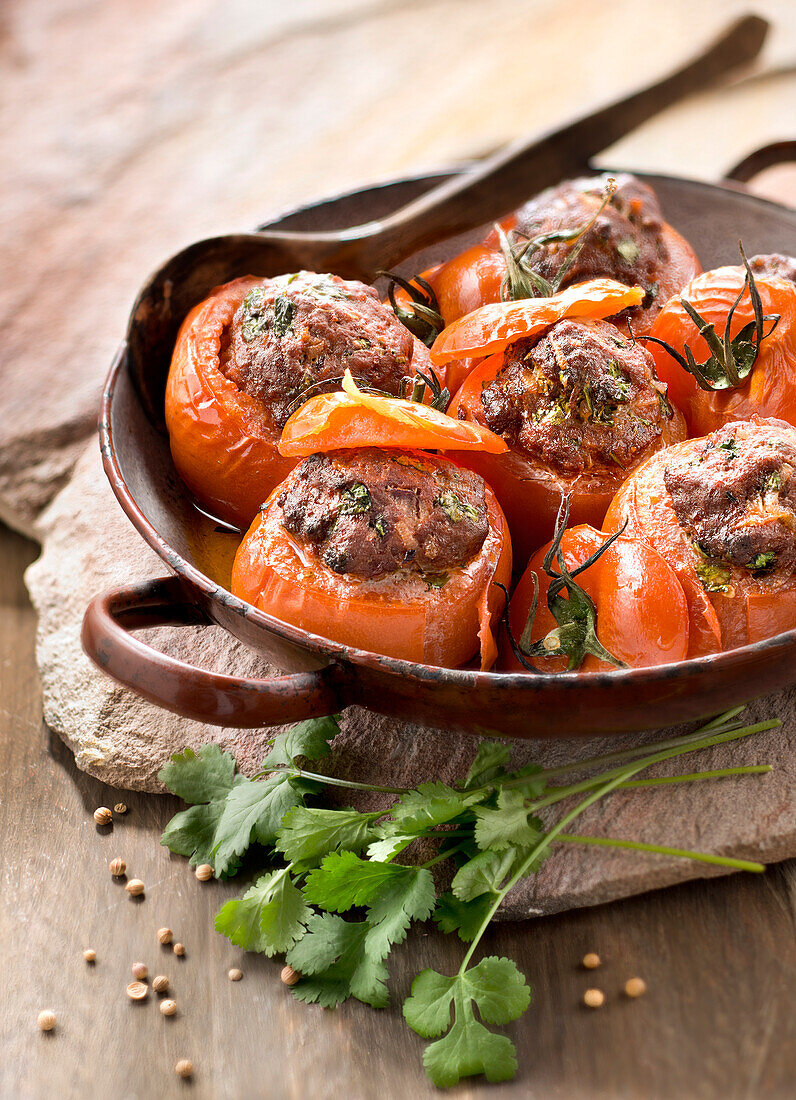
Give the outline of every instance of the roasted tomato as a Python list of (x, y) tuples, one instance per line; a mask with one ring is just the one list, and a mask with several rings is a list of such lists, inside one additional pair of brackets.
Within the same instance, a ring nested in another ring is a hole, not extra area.
[[(796, 425), (796, 285), (788, 278), (788, 257), (753, 257), (750, 276), (742, 267), (723, 267), (697, 276), (669, 301), (650, 330), (650, 346), (660, 379), (668, 383), (670, 397), (683, 411), (692, 435), (705, 435), (729, 421), (744, 420), (754, 415), (777, 417)], [(712, 327), (716, 338), (709, 347), (684, 302)], [(755, 287), (759, 296), (762, 327), (757, 331), (753, 295)], [(729, 362), (724, 344), (727, 328), (731, 342)], [(701, 374), (700, 382), (691, 370)], [(651, 341), (662, 341), (668, 348)]]
[[(573, 579), (592, 603), (578, 599), (578, 618), (563, 630), (547, 603), (551, 584), (563, 573), (556, 553), (545, 570), (546, 559), (554, 543), (550, 543), (534, 554), (511, 599), (508, 618), (512, 639), (504, 628), (500, 638), (500, 668), (510, 671), (528, 671), (528, 663), (545, 672), (563, 672), (570, 666), (584, 672), (606, 670), (618, 663), (633, 667), (647, 667), (684, 660), (689, 645), (689, 618), (686, 597), (674, 571), (658, 553), (640, 541), (619, 536), (601, 553), (610, 537), (586, 524), (564, 530), (560, 540), (560, 553), (569, 575), (595, 555), (600, 555)], [(568, 601), (559, 617), (564, 619), (571, 596), (564, 585), (560, 594)], [(536, 612), (526, 633), (535, 592), (537, 601)], [(542, 653), (528, 657), (521, 651), (533, 646)], [(609, 661), (597, 655), (602, 647), (615, 660)], [(570, 652), (570, 659), (555, 654), (564, 648)], [(519, 647), (526, 664), (515, 654), (515, 647)], [(597, 645), (589, 638), (592, 630), (596, 633)]]
[(689, 440), (651, 457), (619, 490), (606, 515), (605, 530), (616, 531), (625, 526), (625, 534), (642, 540), (659, 552), (676, 572), (688, 599), (690, 614), (690, 657), (758, 641), (796, 626), (796, 430), (784, 421), (752, 417), (749, 421), (727, 424), (707, 437)]
[(259, 608), (300, 628), (350, 646), (407, 660), (446, 667), (462, 665), (480, 650), (481, 668), (489, 668), (497, 655), (493, 629), (505, 601), (500, 587), (510, 583), (512, 546), (499, 503), (480, 477), (446, 459), (417, 451), (364, 449), (313, 455), (303, 461), (271, 495), (240, 545), (232, 571), (232, 592)]
[[(533, 336), (516, 341), (478, 365), (458, 392), (449, 411), (451, 415), (482, 424), (503, 438), (510, 450), (503, 454), (473, 453), (456, 455), (457, 460), (480, 473), (494, 490), (509, 521), (516, 562), (522, 565), (536, 548), (552, 536), (561, 496), (570, 496), (571, 522), (600, 526), (611, 499), (625, 477), (655, 451), (686, 436), (682, 416), (667, 402), (666, 387), (656, 379), (650, 354), (608, 322), (577, 316), (551, 324), (539, 335), (539, 326), (528, 324)], [(545, 311), (557, 300), (553, 298), (537, 300)], [(522, 303), (531, 319), (532, 300)], [(559, 299), (593, 283), (561, 293)]]
[(271, 489), (283, 479), (295, 464), (276, 450), (281, 431), (295, 405), (308, 393), (338, 388), (346, 367), (367, 384), (397, 395), (418, 364), (428, 365), (427, 350), (403, 327), (370, 287), (333, 276), (303, 272), (271, 280), (248, 276), (217, 288), (188, 315), (179, 332), (167, 384), (165, 413), (175, 467), (198, 501), (219, 517), (246, 527)]

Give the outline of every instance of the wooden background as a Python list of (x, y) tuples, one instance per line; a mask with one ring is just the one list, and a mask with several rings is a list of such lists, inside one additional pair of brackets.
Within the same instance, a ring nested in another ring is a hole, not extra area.
[[(252, 225), (278, 208), (342, 188), (471, 156), (658, 75), (746, 3), (693, 2), (588, 4), (466, 0), (230, 0), (5, 0), (0, 12), (3, 277), (0, 293), (0, 377), (17, 398), (1, 405), (0, 486), (16, 486), (15, 525), (30, 526), (90, 434), (99, 386), (132, 296), (148, 268), (195, 236)], [(398, 1009), (413, 974), (426, 965), (453, 968), (461, 954), (458, 942), (427, 929), (416, 932), (393, 963), (394, 1007), (380, 1014), (354, 1003), (330, 1013), (296, 1004), (278, 982), (279, 963), (241, 955), (211, 929), (214, 911), (237, 887), (197, 883), (187, 866), (158, 846), (159, 833), (175, 806), (170, 799), (124, 795), (131, 811), (108, 832), (95, 829), (90, 812), (119, 798), (75, 769), (69, 753), (42, 726), (33, 654), (35, 623), (20, 578), (36, 547), (6, 530), (0, 532), (0, 940), (0, 1096), (247, 1097), (419, 1097), (434, 1094), (421, 1072), (422, 1041), (405, 1028)], [(521, 1073), (499, 1095), (577, 1100), (581, 1097), (786, 1097), (793, 1089), (796, 874), (785, 864), (763, 875), (697, 883), (619, 904), (492, 931), (484, 951), (513, 955), (536, 989), (535, 1006), (508, 1030), (517, 1043)], [(759, 70), (726, 91), (708, 93), (662, 116), (606, 154), (606, 161), (712, 179), (761, 143), (793, 135), (796, 16), (792, 2), (755, 4), (778, 23)], [(180, 1013), (164, 1020), (153, 1002), (134, 1005), (124, 995), (130, 963), (140, 959), (171, 977)], [(132, 902), (106, 869), (116, 854), (149, 886), (144, 901)], [(181, 961), (156, 943), (155, 929), (169, 923), (188, 950)], [(609, 1001), (598, 1013), (578, 1007), (582, 990), (594, 983), (605, 989)], [(649, 995), (631, 1004), (617, 992), (632, 973), (646, 978)], [(34, 1018), (42, 1007), (53, 1007), (60, 1024), (50, 1036), (38, 1032)], [(600, 951), (605, 967), (589, 977), (577, 965), (585, 950)], [(182, 1056), (197, 1067), (190, 1086), (177, 1081), (171, 1067)], [(468, 1083), (456, 1095), (497, 1096), (499, 1090)], [(246, 977), (233, 985), (225, 972), (239, 962)], [(99, 955), (88, 968), (81, 953), (90, 945)]]

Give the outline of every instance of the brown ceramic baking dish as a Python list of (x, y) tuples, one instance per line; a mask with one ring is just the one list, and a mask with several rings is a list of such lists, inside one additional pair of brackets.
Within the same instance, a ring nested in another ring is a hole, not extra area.
[[(93, 601), (84, 621), (84, 648), (102, 669), (155, 703), (195, 720), (238, 727), (266, 726), (335, 712), (351, 703), (424, 724), (522, 737), (619, 733), (696, 719), (796, 682), (796, 630), (731, 652), (657, 668), (549, 676), (444, 669), (414, 664), (349, 648), (280, 622), (237, 599), (200, 569), (194, 552), (195, 510), (173, 467), (161, 418), (166, 363), (156, 360), (132, 378), (127, 343), (118, 352), (107, 381), (99, 424), (105, 471), (122, 508), (147, 543), (160, 555), (172, 575), (158, 580), (111, 591)], [(750, 254), (778, 251), (796, 255), (796, 212), (751, 196), (738, 189), (661, 176), (645, 176), (657, 190), (667, 219), (693, 243), (705, 269), (736, 260), (739, 236)], [(162, 655), (130, 632), (148, 625), (217, 623), (286, 673), (259, 680), (246, 680), (209, 673)], [(353, 193), (292, 212), (275, 224), (289, 230), (335, 229), (376, 219), (412, 200), (445, 177), (438, 175), (403, 180)], [(402, 267), (412, 273), (455, 253), (480, 234), (458, 235), (409, 259)]]

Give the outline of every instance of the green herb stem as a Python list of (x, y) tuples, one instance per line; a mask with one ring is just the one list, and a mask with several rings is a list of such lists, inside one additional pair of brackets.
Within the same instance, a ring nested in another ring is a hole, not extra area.
[(661, 777), (630, 781), (622, 784), (622, 789), (635, 789), (706, 780), (736, 776), (768, 773), (773, 770), (772, 765), (751, 765), (732, 768), (709, 770), (674, 776)]
[(530, 868), (539, 857), (565, 829), (567, 825), (578, 817), (593, 804), (619, 786), (622, 781), (633, 776), (647, 765), (639, 764), (626, 767), (618, 776), (605, 782), (595, 791), (565, 814), (558, 823), (549, 830), (534, 847), (515, 873), (497, 894), (493, 903), (484, 918), (463, 960), (458, 973), (461, 975), (465, 972), (486, 929), (510, 890), (524, 877), (528, 874)]
[(757, 862), (664, 846), (612, 838), (559, 833), (555, 842), (570, 843), (626, 849), (679, 857), (702, 863), (759, 873), (765, 871), (765, 865)]

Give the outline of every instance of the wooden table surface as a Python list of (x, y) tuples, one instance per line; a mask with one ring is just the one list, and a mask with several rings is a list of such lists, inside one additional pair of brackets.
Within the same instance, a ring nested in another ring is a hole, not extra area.
[[(75, 435), (65, 435), (59, 410), (31, 399), (13, 410), (34, 457), (56, 437), (72, 457), (93, 415), (100, 375), (118, 338), (131, 295), (150, 266), (193, 237), (254, 223), (281, 206), (357, 183), (454, 161), (581, 109), (595, 96), (624, 91), (666, 68), (746, 2), (672, 0), (665, 7), (624, 0), (608, 6), (529, 0), (298, 0), (290, 5), (260, 0), (6, 0), (0, 20), (5, 112), (0, 120), (0, 164), (22, 163), (3, 183), (7, 278), (0, 293), (3, 377), (27, 377), (35, 394), (37, 363), (61, 370)], [(459, 942), (427, 928), (414, 933), (392, 962), (393, 1007), (379, 1013), (353, 1002), (331, 1013), (296, 1003), (278, 981), (280, 962), (242, 955), (212, 930), (213, 913), (239, 887), (196, 881), (189, 867), (157, 844), (176, 800), (114, 793), (78, 771), (68, 751), (43, 727), (34, 659), (35, 624), (21, 575), (36, 546), (0, 527), (0, 1097), (344, 1097), (398, 1100), (435, 1094), (421, 1070), (423, 1042), (403, 1024), (399, 1008), (413, 974), (423, 967), (453, 968), (461, 955)], [(515, 958), (535, 988), (535, 1005), (510, 1029), (521, 1063), (516, 1082), (497, 1088), (467, 1083), (454, 1095), (553, 1098), (774, 1098), (792, 1096), (795, 1076), (796, 870), (783, 864), (764, 874), (696, 883), (605, 907), (492, 930), (483, 949)], [(788, 0), (755, 4), (779, 23), (764, 71), (726, 94), (709, 93), (653, 121), (610, 153), (613, 162), (710, 178), (765, 141), (792, 136), (796, 10)], [(132, 961), (169, 975), (180, 1012), (165, 1020), (152, 1000), (136, 1005), (124, 996)], [(27, 524), (67, 468), (56, 464), (24, 485), (31, 507), (18, 513)], [(117, 855), (148, 885), (143, 900), (131, 900), (107, 869)], [(107, 832), (93, 825), (92, 810), (124, 799), (130, 811)], [(167, 923), (187, 948), (182, 960), (156, 943), (155, 930)], [(579, 1007), (582, 991), (594, 983), (605, 989), (608, 1003), (598, 1013)], [(650, 993), (634, 1003), (617, 992), (631, 974), (644, 977)], [(590, 976), (577, 963), (587, 949), (601, 953), (604, 969)], [(172, 1065), (185, 1056), (196, 1066), (191, 1084), (176, 1080)], [(35, 1027), (40, 1009), (54, 1009), (59, 1025), (48, 1035)], [(245, 971), (240, 984), (226, 978), (233, 964)], [(96, 965), (83, 962), (86, 947), (97, 950)]]
[[(352, 1001), (332, 1012), (296, 1003), (279, 980), (280, 962), (242, 953), (213, 931), (213, 914), (238, 885), (197, 882), (187, 863), (158, 845), (160, 831), (177, 806), (177, 799), (115, 792), (76, 770), (71, 755), (42, 724), (33, 657), (35, 621), (22, 584), (22, 569), (37, 553), (33, 543), (0, 530), (0, 863), (2, 890), (0, 909), (0, 1096), (7, 1098), (81, 1097), (328, 1098), (395, 1100), (436, 1095), (421, 1069), (423, 1042), (406, 1028), (399, 1011), (413, 975), (426, 966), (453, 973), (461, 957), (459, 940), (426, 927), (413, 933), (391, 962), (392, 1007), (378, 1012)], [(742, 875), (678, 887), (612, 905), (493, 929), (483, 942), (484, 954), (509, 954), (534, 986), (534, 1004), (522, 1019), (507, 1029), (517, 1045), (520, 1067), (516, 1082), (498, 1087), (468, 1082), (453, 1095), (557, 1100), (634, 1097), (644, 1100), (752, 1100), (791, 1097), (796, 1071), (796, 1033), (793, 996), (796, 985), (796, 867), (783, 863), (762, 876)], [(136, 960), (170, 978), (179, 1013), (162, 1018), (152, 997), (142, 1004), (129, 1001), (124, 992)], [(148, 886), (143, 899), (131, 899), (107, 868), (116, 855)], [(95, 826), (92, 811), (123, 799), (130, 811), (108, 830)], [(183, 959), (157, 943), (156, 930), (166, 924), (187, 947)], [(594, 984), (606, 990), (607, 1004), (597, 1012), (580, 1006), (582, 992)], [(619, 995), (625, 979), (642, 975), (650, 991), (636, 1002)], [(192, 1060), (196, 1072), (190, 1085), (175, 1078), (172, 1066), (183, 1056)], [(35, 1016), (50, 1007), (59, 1020), (53, 1033), (39, 1032)], [(603, 968), (589, 974), (578, 965), (585, 951), (598, 951)], [(81, 954), (88, 946), (97, 951), (97, 963), (88, 965)], [(240, 965), (244, 980), (230, 983), (227, 970)]]

